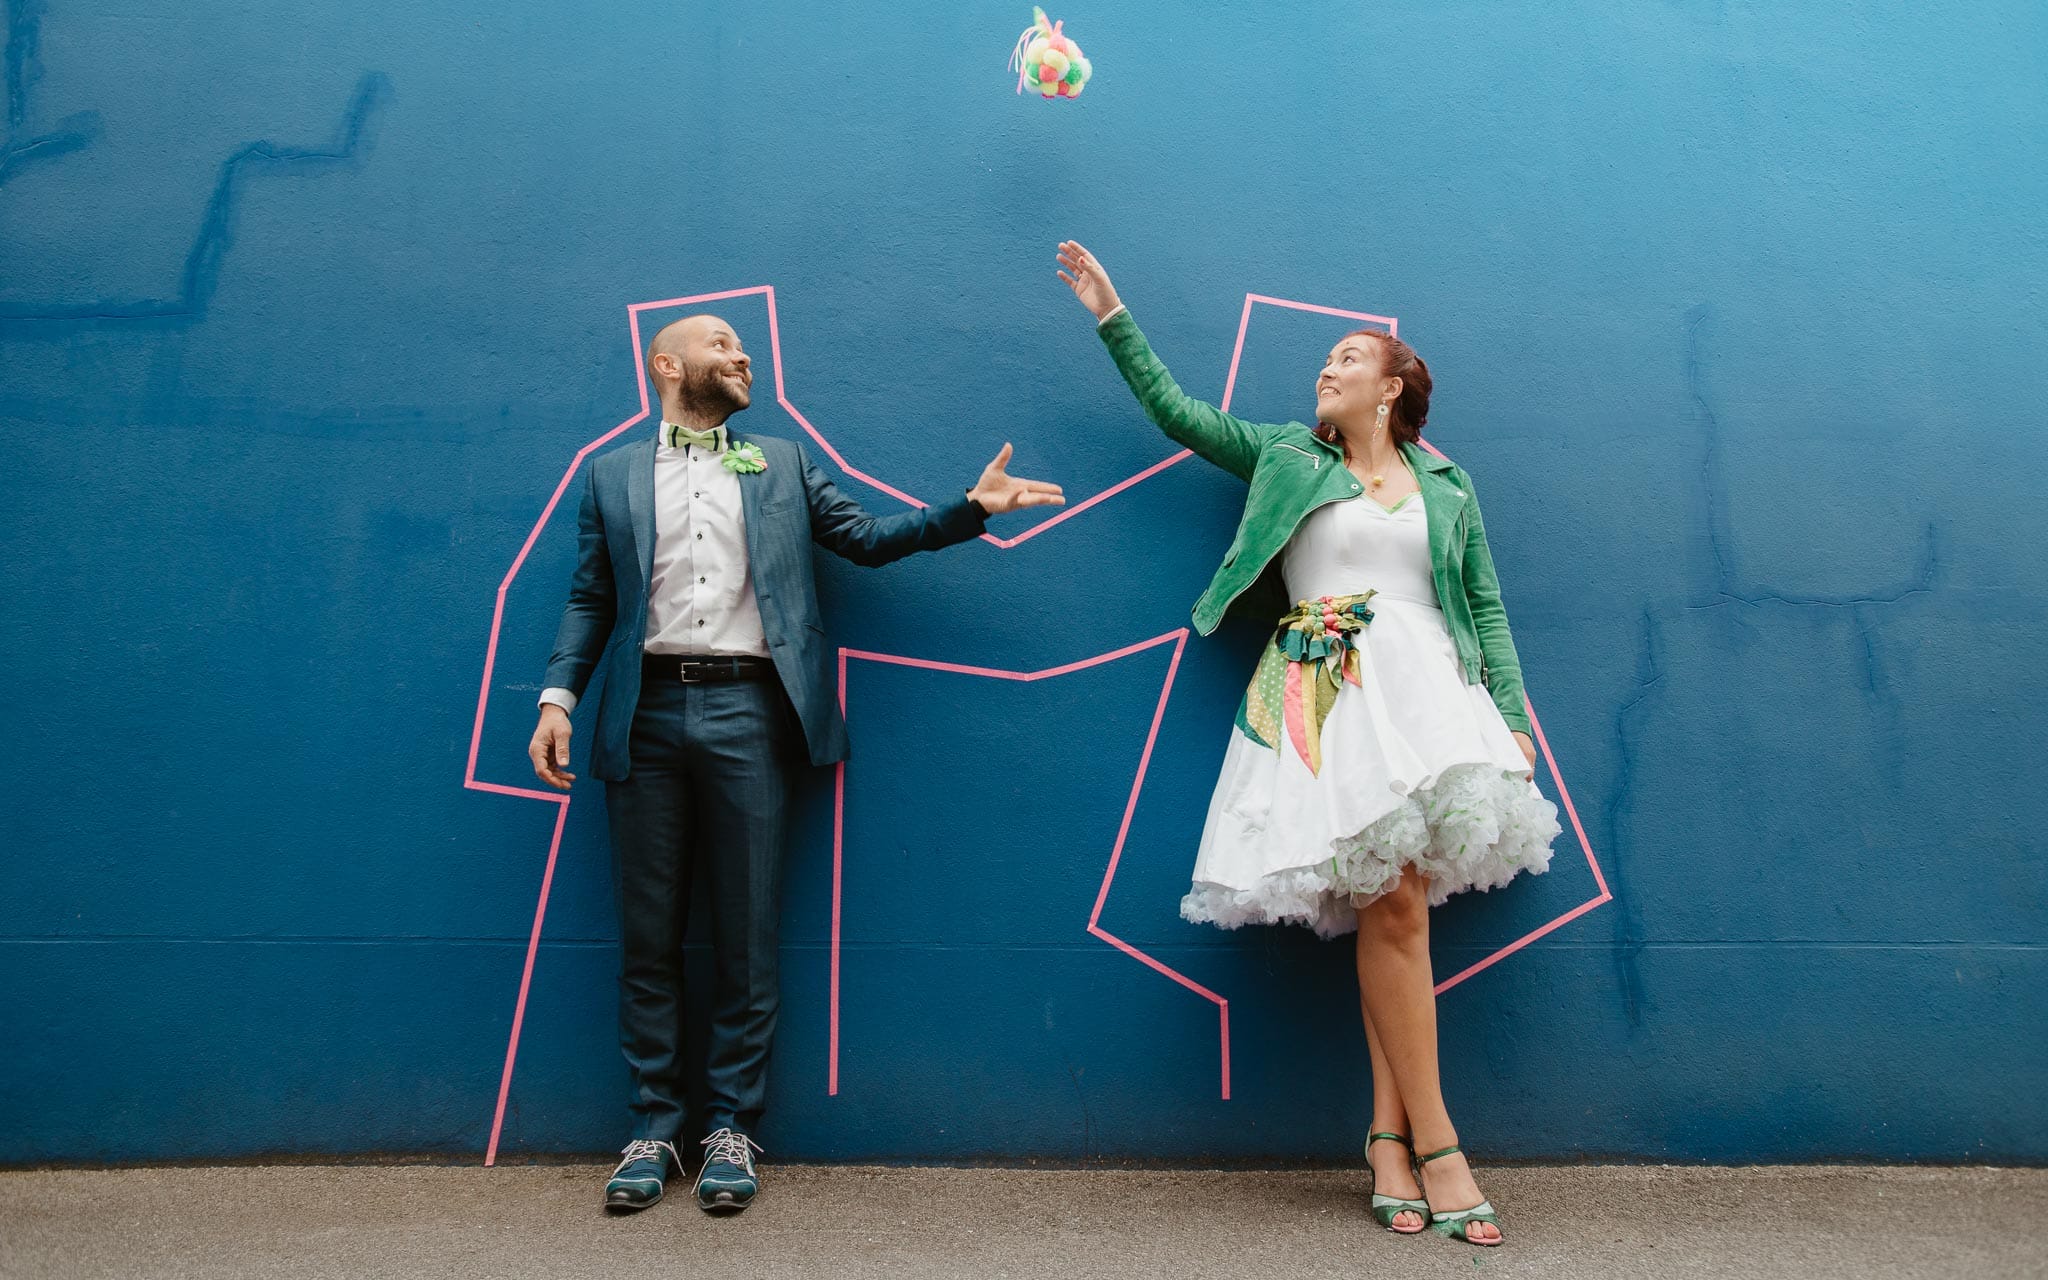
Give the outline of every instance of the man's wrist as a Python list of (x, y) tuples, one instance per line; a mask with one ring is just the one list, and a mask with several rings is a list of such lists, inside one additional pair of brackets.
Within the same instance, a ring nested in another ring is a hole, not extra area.
[(969, 487), (965, 492), (965, 497), (969, 504), (976, 508), (984, 517), (993, 514), (977, 495), (975, 488)]
[(550, 687), (543, 690), (538, 700), (543, 714), (548, 707), (552, 706), (563, 712), (564, 716), (572, 714), (576, 705), (579, 700), (574, 692), (566, 688)]

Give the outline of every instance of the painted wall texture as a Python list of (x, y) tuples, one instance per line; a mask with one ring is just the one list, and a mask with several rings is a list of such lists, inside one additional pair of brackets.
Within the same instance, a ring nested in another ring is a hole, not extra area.
[[(405, 1151), (484, 1157), (544, 878), (556, 849), (497, 1154), (612, 1150), (625, 1136), (625, 1077), (614, 1039), (615, 928), (598, 786), (536, 801), (523, 752), (573, 553), (573, 505), (548, 506), (582, 451), (640, 413), (629, 306), (706, 294), (783, 380), (735, 425), (831, 444), (847, 488), (880, 511), (967, 485), (1000, 443), (1078, 500), (1145, 477), (1044, 530), (1011, 516), (986, 540), (876, 571), (822, 566), (856, 755), (809, 786), (787, 873), (785, 1007), (764, 1142), (777, 1158), (1356, 1157), (1369, 1102), (1349, 950), (1296, 933), (1199, 930), (1175, 913), (1257, 634), (1176, 635), (1229, 539), (1243, 490), (1148, 427), (1052, 267), (1059, 238), (1089, 243), (1184, 386), (1258, 418), (1303, 417), (1322, 352), (1348, 321), (1247, 296), (1393, 316), (1437, 374), (1429, 438), (1476, 476), (1535, 708), (1578, 817), (1549, 874), (1436, 913), (1437, 973), (1448, 980), (1583, 906), (1583, 912), (1444, 991), (1443, 1056), (1454, 1116), (1480, 1158), (2048, 1160), (2048, 822), (2044, 339), (2048, 339), (2048, 10), (2037, 3), (1123, 3), (1060, 11), (1097, 71), (1078, 102), (1018, 98), (1002, 63), (1029, 5), (619, 4), (5, 0), (6, 133), (0, 144), (0, 638), (9, 689), (0, 866), (0, 1161), (110, 1160)], [(863, 655), (1036, 674), (1008, 680)]]

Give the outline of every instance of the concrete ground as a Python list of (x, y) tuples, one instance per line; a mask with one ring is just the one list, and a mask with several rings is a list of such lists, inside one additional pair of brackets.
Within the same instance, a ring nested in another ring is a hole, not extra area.
[(1481, 1168), (1483, 1181), (1503, 1215), (1508, 1244), (1486, 1252), (1432, 1235), (1396, 1238), (1368, 1220), (1363, 1172), (968, 1169), (766, 1166), (763, 1200), (742, 1216), (715, 1220), (695, 1209), (682, 1182), (665, 1202), (633, 1217), (609, 1218), (598, 1208), (605, 1167), (288, 1166), (0, 1172), (0, 1277), (279, 1277), (606, 1277), (973, 1277), (1311, 1277), (1364, 1275), (1550, 1277), (1916, 1277), (2048, 1277), (2039, 1231), (2048, 1212), (2048, 1170), (1811, 1167), (1711, 1168), (1633, 1166)]

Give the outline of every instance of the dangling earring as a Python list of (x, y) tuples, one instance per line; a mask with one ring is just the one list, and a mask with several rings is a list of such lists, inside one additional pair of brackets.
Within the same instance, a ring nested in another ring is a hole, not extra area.
[[(1378, 408), (1374, 436), (1375, 445), (1379, 435), (1386, 427), (1389, 415), (1389, 405), (1383, 401)], [(1384, 474), (1373, 474), (1370, 479), (1371, 486), (1376, 489), (1382, 486), (1384, 479)]]

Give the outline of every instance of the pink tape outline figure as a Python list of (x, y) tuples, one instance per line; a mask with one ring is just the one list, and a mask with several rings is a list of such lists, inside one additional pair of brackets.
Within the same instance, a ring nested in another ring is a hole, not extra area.
[[(1071, 673), (1174, 641), (1174, 653), (1140, 759), (1123, 818), (1085, 931), (1219, 1007), (1220, 1098), (1230, 1099), (1229, 1001), (1100, 926), (1149, 765), (1188, 633), (1184, 628), (1138, 644), (1050, 670), (1022, 673), (842, 648), (840, 666), (841, 711), (846, 713), (848, 659), (1013, 680), (1033, 681)], [(1435, 985), (1439, 996), (1551, 932), (1613, 899), (1532, 703), (1524, 699), (1537, 742), (1595, 882), (1597, 894)], [(828, 1094), (838, 1094), (841, 1038), (840, 994), (846, 763), (836, 765), (828, 1068)], [(1220, 408), (1228, 412), (1255, 303), (1383, 326), (1398, 335), (1397, 318), (1248, 293), (1245, 298)], [(1194, 455), (1183, 450), (999, 546), (1011, 546)], [(1425, 441), (1421, 446), (1440, 458), (1446, 456)]]
[[(757, 286), (630, 304), (627, 309), (640, 410), (581, 448), (573, 457), (497, 588), (463, 785), (466, 789), (543, 801), (557, 808), (518, 988), (484, 1165), (495, 1165), (537, 953), (571, 797), (565, 794), (479, 780), (476, 771), (508, 592), (579, 469), (591, 454), (650, 416), (639, 323), (642, 312), (762, 295), (767, 306), (776, 400), (845, 474), (915, 507), (928, 504), (852, 465), (788, 398), (773, 285)], [(841, 709), (845, 708), (847, 663), (852, 659), (1024, 681), (1046, 679), (1112, 661), (1174, 641), (1174, 650), (1118, 833), (1086, 931), (1218, 1006), (1222, 1097), (1230, 1097), (1228, 1000), (1101, 928), (1100, 923), (1136, 807), (1188, 633), (1182, 628), (1124, 648), (1043, 671), (1027, 673), (967, 667), (906, 656), (841, 649)], [(1534, 735), (1598, 888), (1598, 894), (1436, 985), (1440, 995), (1533, 942), (1613, 899), (1534, 708), (1528, 705)], [(836, 767), (835, 795), (828, 1093), (838, 1093), (840, 1026), (839, 995), (845, 782), (844, 763)], [(1247, 293), (1220, 408), (1230, 406), (1253, 306), (1258, 304), (1378, 324), (1397, 332), (1395, 318)], [(998, 548), (1010, 549), (1189, 458), (1192, 451), (1182, 450), (1008, 539), (980, 535)]]

